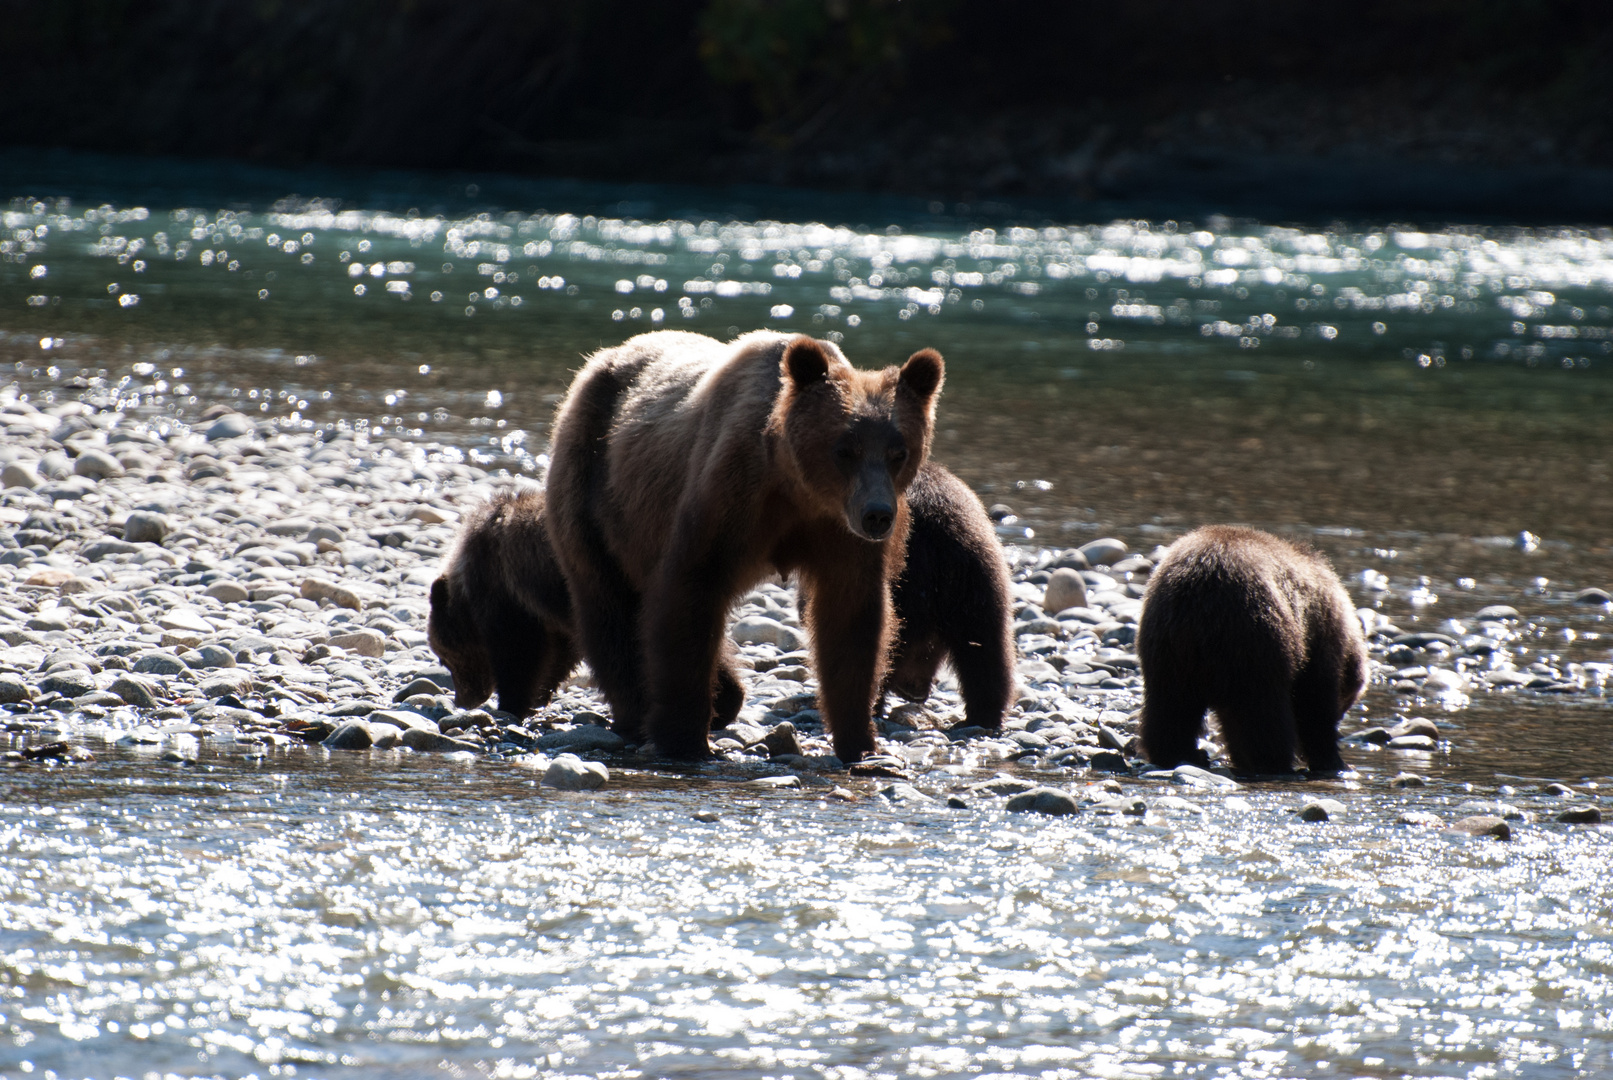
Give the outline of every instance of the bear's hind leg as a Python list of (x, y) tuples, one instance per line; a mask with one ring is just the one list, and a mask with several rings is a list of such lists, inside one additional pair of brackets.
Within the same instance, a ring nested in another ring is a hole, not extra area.
[(1139, 734), (1143, 752), (1148, 761), (1159, 768), (1172, 768), (1183, 763), (1204, 767), (1209, 765), (1208, 757), (1197, 743), (1203, 732), (1208, 705), (1202, 698), (1178, 690), (1162, 688), (1156, 684), (1145, 683), (1144, 699), (1140, 719)]
[(1305, 758), (1309, 771), (1316, 773), (1338, 773), (1347, 769), (1338, 748), (1338, 725), (1346, 707), (1340, 700), (1339, 686), (1341, 681), (1336, 659), (1318, 658), (1301, 671), (1295, 681), (1292, 696), (1292, 706), (1299, 748)]
[(1000, 729), (1014, 691), (1015, 671), (1013, 647), (1001, 625), (980, 628), (985, 631), (974, 636), (978, 639), (949, 642), (949, 661), (958, 677), (968, 724), (992, 730)]
[(1270, 679), (1251, 674), (1245, 680), (1233, 700), (1224, 700), (1214, 703), (1221, 741), (1234, 768), (1243, 773), (1269, 775), (1289, 774), (1294, 771), (1296, 747), (1296, 724), (1288, 690), (1281, 680)]

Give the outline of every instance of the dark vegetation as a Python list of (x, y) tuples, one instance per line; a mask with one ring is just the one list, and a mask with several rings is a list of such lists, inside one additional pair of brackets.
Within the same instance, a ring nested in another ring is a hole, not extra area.
[(0, 0), (8, 103), (0, 117), (0, 145), (249, 159), (267, 163), (482, 169), (598, 179), (711, 182), (751, 181), (904, 192), (941, 199), (1132, 196), (1175, 184), (1228, 184), (1230, 176), (1325, 180), (1409, 163), (1433, 176), (1465, 176), (1474, 168), (1575, 171), (1613, 167), (1613, 8), (1603, 0), (1136, 0), (1123, 4), (1053, 0), (573, 0)]

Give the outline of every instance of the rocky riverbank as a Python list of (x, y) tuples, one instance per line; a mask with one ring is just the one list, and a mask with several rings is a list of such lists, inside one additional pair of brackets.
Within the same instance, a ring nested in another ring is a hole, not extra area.
[[(447, 443), (368, 438), (362, 431), (269, 424), (216, 405), (187, 422), (96, 409), (76, 399), (37, 406), (14, 391), (1, 401), (0, 689), (13, 767), (72, 764), (118, 748), (182, 769), (218, 755), (295, 761), (299, 754), (425, 753), (514, 762), (540, 770), (547, 786), (587, 790), (610, 782), (609, 768), (654, 769), (657, 765), (611, 731), (584, 669), (536, 716), (454, 708), (450, 680), (426, 643), (427, 590), (463, 509), (498, 483), (536, 481), (488, 473)], [(925, 705), (893, 703), (880, 725), (881, 754), (849, 768), (829, 754), (791, 588), (764, 583), (737, 609), (732, 631), (747, 678), (747, 705), (732, 726), (714, 733), (718, 774), (766, 786), (820, 788), (831, 796), (1073, 813), (1085, 803), (1123, 815), (1170, 807), (1163, 790), (1232, 791), (1238, 784), (1223, 773), (1187, 768), (1158, 773), (1137, 760), (1134, 726), (1142, 686), (1132, 645), (1142, 592), (1155, 557), (1108, 539), (1065, 550), (1010, 545), (1023, 691), (1003, 733), (963, 728), (955, 684), (944, 678)], [(1492, 606), (1431, 631), (1406, 632), (1369, 606), (1361, 609), (1372, 639), (1374, 699), (1346, 721), (1346, 740), (1402, 758), (1410, 766), (1438, 764), (1472, 694), (1568, 694), (1603, 703), (1613, 665), (1531, 659), (1529, 622), (1515, 608)], [(1390, 764), (1379, 779), (1405, 788), (1422, 780)], [(1322, 799), (1299, 807), (1308, 821), (1338, 814)], [(1600, 820), (1594, 797), (1572, 807), (1573, 820)], [(1606, 594), (1589, 588), (1578, 597), (1588, 609), (1607, 604)], [(1380, 584), (1365, 574), (1354, 585), (1366, 597)], [(1004, 532), (1015, 532), (1006, 507), (996, 507)]]

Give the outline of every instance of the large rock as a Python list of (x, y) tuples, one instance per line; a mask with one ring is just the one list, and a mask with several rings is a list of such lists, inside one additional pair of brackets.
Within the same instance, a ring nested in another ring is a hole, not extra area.
[(1042, 608), (1050, 616), (1072, 608), (1083, 608), (1087, 606), (1087, 595), (1086, 584), (1080, 573), (1074, 569), (1060, 568), (1053, 572), (1046, 588)]
[(417, 728), (403, 729), (399, 737), (401, 744), (419, 752), (441, 753), (454, 752), (481, 752), (483, 748), (479, 743), (456, 739), (440, 733)]
[(1079, 811), (1079, 806), (1075, 798), (1069, 792), (1054, 788), (1040, 787), (1011, 796), (1005, 803), (1005, 809), (1012, 812), (1032, 812), (1056, 816), (1072, 815)]
[(731, 631), (732, 640), (740, 644), (772, 644), (782, 652), (792, 652), (804, 648), (806, 644), (804, 634), (775, 620), (764, 616), (749, 616), (737, 621)]
[(358, 593), (350, 588), (321, 579), (310, 577), (303, 581), (300, 588), (302, 598), (314, 601), (328, 600), (335, 605), (353, 610), (362, 610), (363, 605), (362, 600)]
[(354, 750), (369, 749), (375, 744), (375, 739), (369, 726), (365, 721), (352, 720), (338, 726), (321, 744), (330, 749)]
[(254, 681), (250, 672), (244, 669), (237, 668), (224, 670), (203, 681), (200, 687), (201, 694), (208, 699), (214, 699), (228, 695), (240, 697), (250, 694), (254, 686)]
[(226, 579), (215, 582), (205, 590), (205, 595), (218, 600), (222, 603), (243, 603), (249, 600), (250, 594), (247, 588), (238, 582)]
[(217, 441), (255, 434), (256, 426), (252, 420), (240, 413), (229, 413), (216, 420), (207, 430), (205, 436), (208, 441)]
[(125, 474), (125, 469), (114, 457), (103, 451), (91, 448), (81, 451), (74, 463), (74, 474), (96, 480), (121, 477)]
[(125, 673), (115, 680), (109, 688), (110, 692), (116, 695), (126, 704), (140, 708), (156, 708), (160, 703), (154, 686), (146, 680)]
[(1128, 549), (1125, 543), (1117, 539), (1103, 538), (1082, 545), (1079, 550), (1092, 566), (1106, 566), (1118, 561), (1126, 556)]
[(126, 520), (123, 531), (123, 540), (133, 543), (161, 543), (171, 531), (171, 526), (166, 516), (158, 512), (137, 510), (131, 513)]
[(0, 487), (8, 488), (19, 487), (31, 490), (37, 487), (40, 482), (36, 463), (29, 461), (19, 461), (6, 464), (0, 471)]
[(1511, 839), (1511, 828), (1503, 818), (1492, 815), (1474, 815), (1457, 820), (1451, 827), (1456, 830), (1475, 836), (1485, 836), (1492, 837), (1505, 841)]
[(546, 753), (557, 751), (584, 751), (613, 752), (622, 750), (626, 744), (623, 738), (607, 728), (590, 725), (580, 725), (567, 730), (546, 733), (538, 739), (538, 749)]
[(333, 634), (326, 643), (330, 646), (339, 648), (368, 657), (379, 657), (384, 654), (386, 638), (381, 632), (367, 628), (358, 628), (352, 630)]
[(163, 651), (153, 651), (140, 654), (133, 663), (132, 670), (137, 673), (164, 675), (173, 675), (182, 673), (188, 670), (188, 665), (175, 654)]
[(582, 760), (573, 754), (562, 754), (553, 759), (543, 777), (542, 786), (565, 790), (595, 790), (609, 781), (609, 770), (601, 763)]

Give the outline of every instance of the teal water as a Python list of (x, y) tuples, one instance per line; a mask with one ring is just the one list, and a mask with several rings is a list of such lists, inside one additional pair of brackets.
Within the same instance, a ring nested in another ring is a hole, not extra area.
[[(1578, 1077), (1613, 1071), (1607, 831), (1551, 824), (1553, 778), (1602, 805), (1613, 764), (1605, 695), (1482, 695), (1452, 720), (1451, 754), (1421, 763), (1431, 790), (1392, 791), (1380, 752), (1351, 748), (1360, 777), (1326, 788), (1349, 812), (1323, 827), (1298, 823), (1292, 789), (1159, 798), (1146, 816), (1027, 822), (992, 810), (959, 814), (749, 789), (731, 777), (634, 772), (590, 797), (543, 791), (515, 764), (244, 757), (222, 749), (181, 770), (108, 746), (91, 767), (7, 773), (0, 798), (0, 1075), (31, 1076), (485, 1076), (1026, 1077), (1259, 1076)], [(761, 325), (830, 336), (864, 367), (896, 362), (927, 344), (949, 359), (935, 454), (1012, 514), (1010, 541), (1057, 548), (1112, 534), (1144, 550), (1202, 522), (1240, 520), (1305, 537), (1330, 553), (1358, 596), (1409, 628), (1434, 628), (1496, 602), (1528, 607), (1530, 648), (1556, 665), (1610, 660), (1604, 612), (1571, 602), (1579, 588), (1612, 585), (1613, 230), (1347, 223), (1301, 228), (1234, 220), (977, 221), (792, 195), (790, 220), (759, 220), (722, 201), (640, 193), (632, 206), (579, 185), (557, 203), (449, 210), (211, 192), (180, 199), (98, 197), (90, 184), (9, 201), (0, 249), (0, 376), (38, 404), (78, 397), (161, 422), (225, 401), (287, 428), (339, 423), (378, 437), (456, 442), (480, 464), (541, 474), (549, 414), (584, 354), (657, 326), (728, 336)], [(1446, 812), (1467, 797), (1506, 798), (1537, 820), (1508, 846), (1396, 825), (1406, 808)]]

